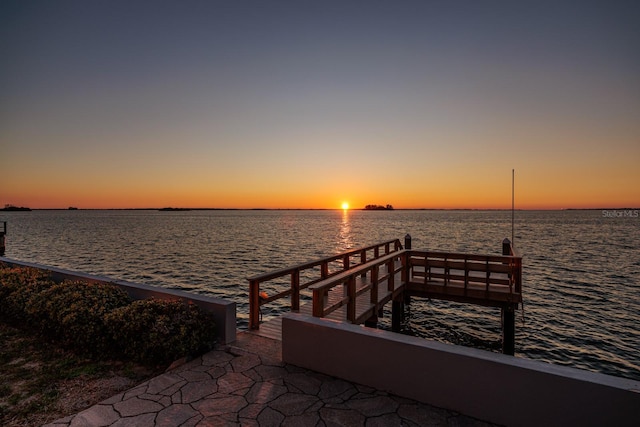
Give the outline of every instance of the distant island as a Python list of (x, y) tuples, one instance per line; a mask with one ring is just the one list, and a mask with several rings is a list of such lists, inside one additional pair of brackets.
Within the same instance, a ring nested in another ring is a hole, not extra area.
[(394, 210), (393, 206), (389, 204), (385, 205), (387, 206), (372, 204), (370, 204), (365, 206), (364, 210)]
[(0, 209), (0, 210), (5, 211), (31, 211), (31, 209), (27, 207), (20, 207), (9, 204), (6, 204), (4, 208)]
[(158, 209), (160, 211), (189, 211), (192, 209), (186, 208), (180, 208), (167, 207)]

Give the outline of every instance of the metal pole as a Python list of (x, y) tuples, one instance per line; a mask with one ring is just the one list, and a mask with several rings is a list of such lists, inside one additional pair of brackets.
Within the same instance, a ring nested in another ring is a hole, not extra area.
[(514, 240), (514, 208), (515, 206), (514, 201), (514, 197), (515, 191), (514, 193), (515, 174), (514, 169), (512, 169), (512, 219), (512, 237), (511, 241), (513, 244)]

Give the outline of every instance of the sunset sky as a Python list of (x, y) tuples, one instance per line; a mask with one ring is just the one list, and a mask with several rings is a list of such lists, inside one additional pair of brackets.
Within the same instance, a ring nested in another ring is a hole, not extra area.
[(339, 208), (345, 200), (355, 209), (368, 204), (391, 204), (397, 208), (511, 208), (511, 169), (516, 171), (516, 208), (640, 207), (640, 1), (587, 1), (325, 1), (1, 1), (0, 10), (0, 203), (39, 208), (109, 208), (174, 207), (256, 208)]

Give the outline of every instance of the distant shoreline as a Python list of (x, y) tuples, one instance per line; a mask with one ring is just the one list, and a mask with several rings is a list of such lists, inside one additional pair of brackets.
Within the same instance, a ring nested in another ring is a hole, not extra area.
[[(84, 210), (89, 211), (149, 211), (172, 212), (197, 211), (341, 211), (341, 208), (187, 208), (156, 208), (150, 207), (148, 208), (76, 208), (72, 209), (66, 208), (40, 208), (12, 209), (0, 208), (1, 212), (49, 211), (80, 211)], [(389, 212), (398, 211), (511, 211), (511, 208), (395, 208), (392, 210), (382, 209), (350, 208), (347, 211), (369, 211), (378, 212), (385, 211)], [(533, 211), (589, 211), (612, 210), (640, 210), (640, 207), (600, 207), (596, 208), (569, 208), (547, 209), (525, 209), (517, 208), (514, 210), (520, 212)]]

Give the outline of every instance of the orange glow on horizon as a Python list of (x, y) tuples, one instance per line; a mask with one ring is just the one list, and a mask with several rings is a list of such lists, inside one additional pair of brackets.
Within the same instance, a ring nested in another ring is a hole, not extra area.
[[(95, 179), (87, 188), (79, 184), (69, 185), (67, 179), (51, 179), (32, 182), (25, 180), (20, 185), (4, 188), (0, 197), (0, 207), (9, 204), (37, 209), (65, 209), (71, 206), (81, 209), (124, 209), (173, 207), (181, 208), (244, 209), (362, 209), (368, 204), (391, 204), (396, 209), (511, 209), (511, 182), (509, 169), (497, 179), (479, 180), (461, 178), (447, 183), (428, 180), (431, 184), (409, 187), (397, 179), (379, 180), (371, 184), (353, 184), (349, 191), (336, 197), (342, 184), (341, 180), (315, 182), (307, 181), (300, 184), (293, 182), (287, 185), (256, 185), (236, 183), (232, 186), (219, 185), (220, 181), (217, 177), (193, 183), (179, 178), (172, 181), (138, 180), (134, 174), (127, 176), (127, 186), (120, 179), (113, 185)], [(637, 208), (640, 201), (640, 190), (629, 187), (619, 180), (610, 179), (607, 186), (599, 189), (592, 180), (580, 186), (575, 182), (557, 177), (543, 181), (536, 175), (516, 174), (515, 195), (515, 208), (526, 210), (586, 209), (615, 208)]]
[[(62, 191), (57, 194), (34, 191), (30, 194), (9, 192), (2, 195), (0, 205), (11, 204), (17, 206), (25, 206), (34, 209), (65, 209), (70, 206), (86, 209), (135, 209), (172, 207), (181, 208), (244, 209), (331, 209), (336, 205), (342, 210), (361, 209), (368, 204), (377, 202), (381, 200), (399, 209), (511, 209), (510, 192), (501, 191), (493, 193), (440, 192), (434, 191), (429, 195), (407, 194), (398, 194), (393, 197), (382, 197), (365, 195), (349, 202), (339, 201), (322, 194), (305, 194), (300, 197), (290, 192), (267, 194), (253, 194), (241, 191), (203, 194), (196, 193), (164, 194), (149, 191), (145, 194), (105, 191), (95, 194)], [(515, 209), (529, 210), (586, 209), (613, 208), (638, 208), (638, 200), (633, 197), (601, 197), (596, 200), (579, 195), (551, 194), (523, 189), (520, 194), (516, 188)]]

